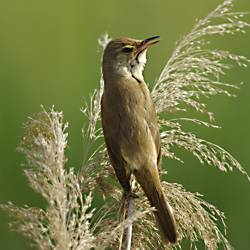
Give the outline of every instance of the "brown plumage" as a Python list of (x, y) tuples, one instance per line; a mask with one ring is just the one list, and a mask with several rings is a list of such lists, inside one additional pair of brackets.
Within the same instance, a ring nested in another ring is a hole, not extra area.
[(102, 123), (105, 140), (110, 159), (115, 171), (117, 177), (126, 194), (131, 192), (130, 181), (131, 174), (134, 174), (145, 193), (151, 205), (156, 208), (155, 215), (163, 241), (166, 242), (176, 243), (177, 239), (176, 225), (170, 208), (167, 202), (162, 189), (158, 169), (160, 164), (161, 152), (160, 139), (156, 111), (147, 86), (144, 81), (142, 74), (143, 69), (146, 62), (146, 51), (149, 46), (157, 42), (158, 37), (153, 37), (142, 41), (126, 38), (121, 38), (113, 40), (108, 44), (104, 52), (103, 61), (104, 92), (102, 97), (101, 110)]

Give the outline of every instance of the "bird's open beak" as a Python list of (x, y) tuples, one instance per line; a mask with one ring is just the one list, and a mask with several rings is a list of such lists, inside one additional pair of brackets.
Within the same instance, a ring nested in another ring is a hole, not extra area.
[(148, 48), (152, 45), (157, 43), (161, 40), (160, 39), (159, 40), (160, 36), (155, 36), (148, 38), (142, 41), (142, 42), (138, 49), (138, 52), (141, 52)]

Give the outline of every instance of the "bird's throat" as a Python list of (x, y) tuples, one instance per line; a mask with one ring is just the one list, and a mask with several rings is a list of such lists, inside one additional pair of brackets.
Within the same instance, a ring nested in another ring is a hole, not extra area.
[(143, 73), (144, 67), (146, 63), (147, 59), (146, 58), (146, 49), (136, 56), (136, 58), (132, 59), (128, 67), (129, 70), (133, 78), (134, 78), (139, 82), (145, 81), (144, 80)]
[[(104, 78), (106, 78), (109, 76), (114, 74), (119, 76), (131, 78), (131, 77), (135, 79), (138, 83), (144, 82), (143, 71), (147, 60), (146, 57), (146, 50), (145, 50), (141, 52), (135, 57), (128, 62), (122, 61), (118, 62), (111, 68), (104, 68), (103, 72), (104, 74)], [(113, 74), (111, 73), (112, 71), (113, 73)]]

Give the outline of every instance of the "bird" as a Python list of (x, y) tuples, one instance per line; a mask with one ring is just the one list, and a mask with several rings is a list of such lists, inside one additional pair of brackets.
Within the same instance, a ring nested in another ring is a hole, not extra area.
[(154, 213), (161, 237), (165, 244), (173, 244), (177, 242), (178, 238), (176, 223), (172, 210), (163, 191), (160, 178), (159, 172), (161, 161), (161, 145), (159, 129), (156, 110), (147, 85), (144, 80), (143, 71), (147, 60), (146, 55), (148, 48), (160, 41), (160, 36), (155, 36), (142, 40), (140, 40), (124, 37), (114, 39), (109, 42), (104, 50), (102, 64), (102, 69), (104, 84), (104, 88), (101, 100), (101, 119), (105, 143), (110, 160), (118, 180), (123, 188), (125, 195), (133, 195), (130, 181), (132, 174), (140, 185), (146, 196), (151, 206), (155, 208)]

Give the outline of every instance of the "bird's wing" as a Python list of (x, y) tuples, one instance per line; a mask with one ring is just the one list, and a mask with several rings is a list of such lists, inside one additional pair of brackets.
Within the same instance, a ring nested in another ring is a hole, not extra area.
[[(116, 175), (120, 183), (125, 191), (129, 192), (130, 191), (130, 187), (129, 176), (127, 172), (126, 174), (126, 162), (123, 158), (122, 156), (118, 138), (119, 136), (117, 133), (119, 132), (119, 128), (120, 120), (119, 116), (112, 116), (112, 118), (107, 114), (102, 102), (101, 104), (102, 108), (101, 117), (102, 115), (102, 125), (104, 133), (104, 137), (107, 149), (111, 162), (112, 165), (116, 173)], [(116, 124), (115, 128), (113, 129), (110, 123), (112, 123)]]
[(122, 157), (121, 153), (120, 152), (118, 144), (116, 143), (116, 139), (115, 139), (111, 137), (107, 137), (109, 138), (105, 138), (106, 145), (109, 156), (113, 167), (115, 171), (117, 177), (121, 185), (125, 191), (129, 192), (130, 190), (130, 180), (129, 182), (130, 177), (127, 173), (125, 167), (127, 163), (126, 162)]

